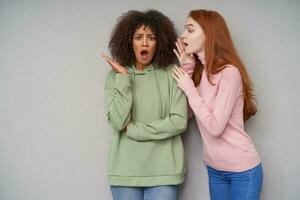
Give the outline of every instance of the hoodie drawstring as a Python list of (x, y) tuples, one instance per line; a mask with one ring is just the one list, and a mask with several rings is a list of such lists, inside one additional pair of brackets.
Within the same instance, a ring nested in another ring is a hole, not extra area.
[[(138, 98), (136, 96), (135, 86), (134, 88), (135, 84), (135, 79), (136, 73), (134, 68), (131, 72), (133, 76), (132, 92), (133, 94), (133, 103), (131, 111), (131, 116), (133, 120), (136, 120), (137, 118), (135, 110), (133, 104), (134, 106), (134, 99)], [(162, 97), (158, 81), (157, 76), (155, 71), (155, 67), (153, 67), (153, 71), (155, 79), (156, 84), (157, 86), (160, 99), (159, 110), (160, 119), (163, 119), (162, 102)]]
[(163, 119), (162, 106), (162, 97), (159, 85), (156, 74), (155, 69), (154, 67), (153, 70), (157, 86), (160, 98), (160, 103), (159, 107), (160, 119)]

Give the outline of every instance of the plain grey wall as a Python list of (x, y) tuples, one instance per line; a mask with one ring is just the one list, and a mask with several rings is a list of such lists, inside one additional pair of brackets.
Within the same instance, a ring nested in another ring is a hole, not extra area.
[[(106, 160), (111, 136), (111, 130), (106, 121), (104, 112), (103, 91), (105, 77), (110, 68), (99, 56), (100, 52), (106, 52), (109, 36), (118, 16), (131, 9), (142, 10), (152, 8), (160, 10), (167, 15), (175, 22), (178, 33), (181, 33), (189, 10), (201, 8), (218, 10), (226, 19), (236, 46), (249, 71), (255, 86), (259, 108), (257, 115), (246, 124), (247, 130), (255, 142), (263, 161), (265, 175), (262, 194), (263, 200), (291, 200), (300, 199), (299, 187), (300, 183), (299, 131), (300, 99), (299, 95), (300, 85), (300, 65), (299, 15), (300, 1), (229, 1), (206, 0), (182, 1), (178, 0), (160, 1), (156, 0), (92, 1), (75, 0), (65, 1), (36, 1), (32, 0), (22, 1), (1, 1), (0, 7), (0, 200), (106, 200), (111, 198), (106, 176)], [(201, 140), (194, 120), (184, 135), (184, 141), (188, 163), (188, 171), (186, 181), (181, 190), (180, 199), (188, 200), (209, 199), (206, 169), (201, 159)]]

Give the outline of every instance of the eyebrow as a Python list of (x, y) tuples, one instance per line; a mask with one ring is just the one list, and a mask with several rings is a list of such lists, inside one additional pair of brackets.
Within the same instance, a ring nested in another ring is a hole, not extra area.
[(184, 26), (185, 28), (190, 27), (194, 27), (194, 25), (192, 24), (188, 24)]

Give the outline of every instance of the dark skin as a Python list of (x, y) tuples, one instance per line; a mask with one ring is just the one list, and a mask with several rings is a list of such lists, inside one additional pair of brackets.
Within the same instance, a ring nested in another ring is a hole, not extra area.
[[(113, 32), (109, 44), (110, 51), (112, 58), (107, 55), (108, 54), (102, 53), (101, 55), (116, 73), (124, 74), (128, 74), (128, 69), (124, 67), (134, 63), (136, 68), (139, 70), (143, 70), (152, 62), (156, 63), (160, 68), (164, 68), (173, 62), (175, 57), (171, 50), (176, 46), (171, 45), (176, 41), (176, 32), (172, 23), (168, 18), (158, 11), (152, 10), (141, 12), (132, 10), (122, 15)], [(140, 54), (144, 50), (148, 50), (148, 57)], [(152, 35), (155, 35), (155, 41), (161, 45), (157, 46), (153, 44), (154, 40)], [(140, 41), (139, 37), (134, 37), (135, 33), (143, 36)], [(153, 53), (158, 53), (160, 57), (155, 57)], [(132, 123), (130, 123), (123, 129), (127, 130), (127, 127)], [(132, 38), (132, 41), (127, 39)]]
[(108, 56), (104, 53), (101, 54), (101, 55), (107, 62), (116, 73), (128, 74), (128, 70), (126, 68), (115, 62)]

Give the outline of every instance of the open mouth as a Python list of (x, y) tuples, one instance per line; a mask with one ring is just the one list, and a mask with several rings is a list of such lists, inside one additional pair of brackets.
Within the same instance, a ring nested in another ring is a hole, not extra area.
[(147, 58), (149, 54), (150, 53), (146, 50), (142, 50), (140, 53), (142, 59), (147, 59)]
[(188, 46), (188, 43), (184, 42), (182, 42), (184, 46), (184, 47)]

